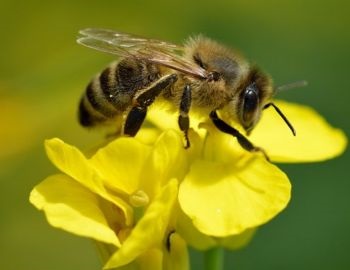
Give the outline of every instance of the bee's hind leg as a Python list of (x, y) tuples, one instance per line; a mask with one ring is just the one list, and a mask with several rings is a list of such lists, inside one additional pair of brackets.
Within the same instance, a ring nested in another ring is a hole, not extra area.
[(152, 104), (157, 96), (161, 93), (161, 91), (173, 84), (177, 79), (177, 74), (169, 74), (162, 77), (158, 80), (145, 89), (140, 91), (134, 96), (133, 101), (134, 105), (129, 112), (125, 121), (123, 133), (130, 136), (135, 136), (140, 128), (147, 114), (147, 110), (148, 106)]
[(123, 134), (130, 136), (135, 136), (140, 128), (146, 116), (147, 112), (147, 107), (145, 106), (137, 106), (132, 108), (128, 114), (125, 122)]
[(191, 104), (192, 97), (191, 96), (191, 89), (189, 85), (186, 85), (184, 88), (180, 103), (180, 108), (179, 106), (180, 113), (178, 119), (178, 124), (180, 128), (180, 130), (184, 132), (184, 134), (186, 142), (185, 147), (186, 149), (190, 147), (190, 142), (188, 137), (189, 123), (189, 117), (188, 115)]
[(231, 135), (237, 138), (238, 143), (242, 146), (241, 147), (250, 152), (261, 152), (268, 161), (270, 161), (270, 160), (264, 149), (255, 146), (243, 135), (237, 130), (218, 117), (218, 116), (215, 110), (210, 113), (210, 117), (214, 124), (219, 130), (223, 132)]

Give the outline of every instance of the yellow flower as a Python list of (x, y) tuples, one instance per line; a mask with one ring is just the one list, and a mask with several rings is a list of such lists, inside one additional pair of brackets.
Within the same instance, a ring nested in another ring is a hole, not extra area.
[[(92, 157), (88, 158), (75, 148), (55, 139), (48, 141), (46, 147), (49, 158), (63, 173), (49, 177), (36, 187), (31, 194), (30, 201), (38, 208), (44, 211), (51, 225), (79, 235), (92, 238), (99, 242), (107, 255), (106, 268), (121, 267), (125, 266), (137, 269), (186, 269), (188, 265), (186, 243), (198, 249), (206, 249), (219, 245), (233, 250), (248, 243), (253, 236), (256, 228), (272, 219), (287, 206), (291, 195), (291, 185), (286, 175), (276, 166), (269, 162), (260, 154), (253, 154), (243, 150), (232, 136), (220, 132), (210, 123), (202, 119), (191, 117), (192, 128), (189, 133), (191, 148), (184, 151), (183, 136), (176, 126), (176, 117), (155, 107), (150, 111), (149, 118), (156, 127), (142, 129), (136, 138), (119, 138), (97, 151)], [(297, 137), (293, 137), (279, 118), (267, 111), (251, 137), (253, 143), (265, 149), (271, 160), (279, 162), (307, 162), (324, 160), (340, 154), (346, 148), (346, 138), (342, 132), (329, 126), (317, 113), (307, 107), (281, 102), (277, 102), (297, 130)]]
[[(246, 244), (253, 235), (255, 228), (267, 222), (285, 208), (289, 201), (291, 194), (291, 185), (286, 175), (274, 165), (266, 161), (262, 155), (249, 153), (240, 147), (236, 139), (229, 135), (221, 133), (210, 123), (200, 124), (201, 120), (191, 118), (192, 126), (200, 136), (197, 140), (192, 132), (191, 137), (197, 144), (197, 153), (192, 157), (189, 171), (180, 185), (179, 192), (179, 203), (189, 221), (184, 225), (180, 224), (186, 218), (181, 218), (179, 227), (182, 235), (189, 244), (200, 249), (205, 249), (218, 244), (234, 249)], [(273, 162), (305, 162), (320, 161), (334, 157), (342, 153), (346, 147), (347, 139), (341, 130), (332, 128), (328, 123), (313, 110), (307, 107), (280, 101), (275, 102), (287, 116), (297, 130), (297, 137), (292, 136), (290, 131), (273, 111), (265, 111), (260, 123), (253, 132), (250, 139), (254, 144), (264, 149)], [(175, 117), (156, 110), (151, 113), (151, 122), (161, 129), (176, 128), (176, 121), (170, 119)]]
[(266, 223), (286, 207), (290, 199), (291, 191), (291, 185), (286, 175), (277, 167), (266, 160), (263, 156), (251, 154), (241, 149), (232, 137), (217, 131), (210, 125), (206, 125), (207, 132), (204, 137), (195, 137), (194, 133), (189, 134), (194, 147), (200, 148), (192, 154), (190, 168), (180, 185), (179, 192), (179, 204), (184, 214), (182, 218), (178, 218), (178, 231), (189, 244), (199, 249), (207, 249), (218, 245), (233, 249), (239, 248), (247, 243), (252, 237), (256, 227)]
[[(181, 138), (176, 133), (169, 131), (160, 136), (153, 148), (130, 138), (121, 138), (114, 141), (97, 151), (92, 157), (88, 158), (74, 147), (66, 144), (58, 139), (53, 139), (46, 142), (46, 150), (49, 157), (55, 166), (64, 173), (48, 177), (32, 190), (29, 201), (39, 209), (44, 211), (49, 222), (53, 226), (81, 236), (89, 237), (103, 244), (98, 244), (107, 252), (105, 268), (121, 267), (127, 265), (132, 269), (161, 269), (165, 266), (169, 269), (186, 269), (188, 264), (186, 246), (182, 239), (177, 233), (173, 233), (172, 220), (177, 198), (178, 190), (178, 175), (183, 173), (180, 168), (175, 169), (172, 164), (185, 159)], [(168, 148), (169, 143), (175, 146)], [(178, 259), (180, 253), (182, 260)], [(158, 163), (152, 166), (152, 162)]]

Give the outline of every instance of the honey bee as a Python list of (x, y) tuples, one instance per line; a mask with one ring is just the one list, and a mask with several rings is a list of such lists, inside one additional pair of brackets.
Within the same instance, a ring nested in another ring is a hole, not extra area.
[(146, 116), (148, 108), (157, 98), (162, 98), (170, 102), (178, 111), (178, 125), (185, 137), (185, 148), (191, 147), (188, 132), (190, 126), (189, 111), (198, 110), (208, 116), (216, 127), (221, 131), (237, 138), (239, 144), (246, 150), (252, 152), (260, 151), (268, 158), (263, 149), (254, 145), (243, 134), (220, 118), (219, 114), (227, 115), (231, 119), (241, 125), (248, 136), (261, 118), (262, 111), (269, 107), (273, 107), (295, 135), (295, 130), (287, 119), (275, 104), (270, 102), (277, 89), (273, 87), (271, 77), (251, 64), (239, 53), (203, 36), (192, 37), (182, 46), (155, 39), (149, 39), (112, 30), (88, 28), (80, 31), (81, 35), (76, 42), (91, 48), (118, 56), (120, 60), (110, 65), (90, 82), (80, 102), (79, 109), (79, 118), (81, 125), (88, 127), (99, 125), (105, 123), (116, 123), (121, 119), (122, 127), (122, 134), (135, 137)]

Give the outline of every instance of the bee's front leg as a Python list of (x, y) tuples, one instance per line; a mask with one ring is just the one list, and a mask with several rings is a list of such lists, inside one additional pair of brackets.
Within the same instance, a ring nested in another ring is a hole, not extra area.
[(158, 97), (162, 90), (163, 90), (176, 82), (177, 78), (177, 74), (170, 74), (164, 76), (157, 81), (153, 83), (145, 89), (141, 90), (134, 96), (133, 101), (133, 106), (127, 116), (125, 121), (123, 133), (130, 136), (135, 136), (140, 128), (146, 116), (147, 112), (147, 107), (153, 103), (156, 97)]
[(218, 116), (215, 110), (210, 113), (210, 117), (214, 124), (219, 130), (223, 132), (231, 135), (237, 138), (238, 143), (242, 146), (241, 147), (250, 152), (261, 152), (268, 161), (270, 160), (264, 149), (255, 146), (243, 135), (237, 130), (218, 117)]
[(191, 104), (192, 97), (191, 94), (191, 89), (189, 85), (186, 85), (184, 88), (180, 103), (180, 105), (179, 109), (180, 113), (178, 119), (178, 123), (180, 130), (184, 132), (186, 143), (185, 147), (186, 149), (190, 147), (190, 142), (188, 136), (188, 132), (190, 124), (189, 117), (188, 115)]

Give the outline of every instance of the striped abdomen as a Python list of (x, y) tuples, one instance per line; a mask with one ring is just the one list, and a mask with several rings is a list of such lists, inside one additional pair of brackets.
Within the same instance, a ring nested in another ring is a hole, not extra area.
[(98, 125), (122, 115), (126, 111), (129, 109), (136, 91), (144, 88), (154, 81), (159, 78), (159, 69), (153, 64), (146, 61), (142, 61), (131, 58), (126, 58), (117, 63), (113, 63), (100, 74), (91, 81), (86, 90), (80, 102), (79, 109), (79, 120), (82, 126), (91, 126)]

